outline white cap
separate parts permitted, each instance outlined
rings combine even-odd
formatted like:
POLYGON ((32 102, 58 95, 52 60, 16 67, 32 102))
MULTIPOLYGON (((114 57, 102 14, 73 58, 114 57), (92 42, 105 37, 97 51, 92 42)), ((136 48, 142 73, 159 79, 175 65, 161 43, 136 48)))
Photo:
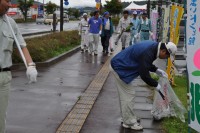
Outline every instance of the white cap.
POLYGON ((133 15, 137 15, 137 11, 135 11, 134 10, 133 15))
POLYGON ((83 16, 87 16, 87 13, 83 13, 83 16))
POLYGON ((177 46, 172 42, 167 42, 169 43, 165 43, 167 49, 170 54, 170 57, 173 62, 175 55, 175 54, 177 51, 177 46))

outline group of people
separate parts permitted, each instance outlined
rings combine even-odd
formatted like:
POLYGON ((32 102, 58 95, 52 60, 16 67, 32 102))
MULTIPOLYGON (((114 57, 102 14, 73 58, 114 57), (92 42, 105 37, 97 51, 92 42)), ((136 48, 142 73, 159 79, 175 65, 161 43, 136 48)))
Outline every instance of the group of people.
MULTIPOLYGON (((105 12, 102 18, 99 17, 99 11, 95 11, 93 14, 93 18, 92 16, 89 20, 87 13, 85 13, 83 14, 83 18, 79 24, 79 35, 81 35, 81 52, 88 51, 90 55, 91 54, 97 55, 98 54, 98 50, 99 40, 101 36, 101 43, 103 48, 103 52, 104 54, 108 54, 109 52, 109 42, 114 30, 113 29, 113 25, 109 12, 105 12)), ((112 47, 110 47, 110 51, 112 52, 113 51, 112 47)))
MULTIPOLYGON (((136 43, 139 39, 140 37, 140 41, 149 40, 150 40, 153 35, 152 31, 151 22, 148 18, 146 13, 139 14, 143 16, 138 16, 138 15, 137 11, 134 11, 132 17, 129 16, 129 11, 125 10, 124 12, 123 10, 123 16, 120 20, 118 26, 118 31, 117 29, 118 34, 120 34, 122 45, 122 50, 123 50, 127 47, 136 43)), ((116 45, 117 43, 118 39, 117 41, 116 39, 116 45)))
MULTIPOLYGON (((109 12, 106 11, 100 19, 99 15, 99 11, 95 11, 92 18, 88 19, 88 18, 87 12, 83 14, 83 19, 80 21, 79 26, 79 35, 81 35, 81 52, 88 51, 89 51, 90 54, 94 53, 94 55, 97 55, 98 51, 99 39, 101 36, 101 42, 103 49, 103 53, 108 54, 109 52, 109 46, 110 48, 110 52, 113 52, 113 48, 111 43, 110 42, 110 38, 111 38, 114 31, 113 24, 109 12)), ((142 17, 138 17, 138 14, 135 10, 132 17, 129 16, 129 11, 124 10, 126 11, 123 11, 123 16, 119 21, 119 23, 117 27, 117 33, 121 35, 119 35, 121 39, 122 45, 122 50, 123 50, 127 47, 136 43, 139 37, 141 41, 145 40, 149 40, 150 36, 152 36, 153 35, 151 26, 151 22, 148 18, 146 13, 142 13, 142 17)), ((116 45, 117 43, 119 39, 116 39, 116 45)))

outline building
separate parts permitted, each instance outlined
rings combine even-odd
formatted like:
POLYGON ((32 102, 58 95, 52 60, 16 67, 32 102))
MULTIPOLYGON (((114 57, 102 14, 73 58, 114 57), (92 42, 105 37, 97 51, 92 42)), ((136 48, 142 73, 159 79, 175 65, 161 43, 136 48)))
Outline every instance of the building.
MULTIPOLYGON (((23 18, 23 14, 22 13, 18 7, 18 3, 17 0, 12 0, 11 3, 11 7, 8 12, 7 15, 10 16, 15 19, 23 18)), ((38 8, 41 4, 42 5, 44 4, 36 1, 34 1, 33 6, 31 6, 27 13, 27 17, 30 18, 35 18, 38 14, 38 8)))

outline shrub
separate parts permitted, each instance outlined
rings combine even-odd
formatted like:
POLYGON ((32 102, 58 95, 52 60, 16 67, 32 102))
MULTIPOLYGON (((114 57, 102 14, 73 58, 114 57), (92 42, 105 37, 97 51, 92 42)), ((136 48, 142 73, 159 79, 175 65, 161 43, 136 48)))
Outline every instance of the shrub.
POLYGON ((15 22, 18 23, 23 23, 35 22, 36 20, 31 18, 27 18, 27 21, 25 22, 24 19, 15 19, 15 22))
POLYGON ((117 26, 119 22, 120 18, 118 17, 113 17, 112 20, 114 26, 117 26))
MULTIPOLYGON (((63 31, 65 32, 60 32, 54 33, 47 35, 39 37, 28 39, 25 40, 27 44, 27 48, 28 48, 30 53, 32 57, 35 62, 40 62, 45 61, 56 56, 65 52, 79 45, 80 45, 80 36, 78 35, 78 31, 63 31)), ((21 57, 20 57, 17 49, 14 49, 13 54, 13 63, 17 63, 22 62, 21 57)))

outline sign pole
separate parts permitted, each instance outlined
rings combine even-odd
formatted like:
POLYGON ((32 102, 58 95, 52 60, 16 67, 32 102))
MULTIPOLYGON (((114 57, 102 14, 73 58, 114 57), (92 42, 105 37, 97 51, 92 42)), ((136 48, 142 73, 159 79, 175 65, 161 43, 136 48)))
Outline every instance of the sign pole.
POLYGON ((60 0, 60 31, 63 31, 63 0, 60 0))

